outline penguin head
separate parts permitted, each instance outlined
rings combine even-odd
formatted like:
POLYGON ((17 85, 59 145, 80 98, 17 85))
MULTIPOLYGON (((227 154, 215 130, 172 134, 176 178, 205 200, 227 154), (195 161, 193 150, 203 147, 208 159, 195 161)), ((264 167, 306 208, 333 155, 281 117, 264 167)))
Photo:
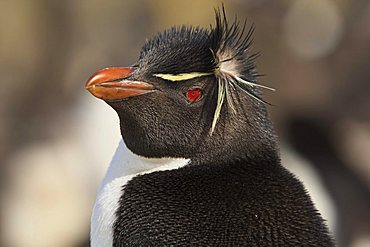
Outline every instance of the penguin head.
POLYGON ((147 157, 172 157, 189 158, 202 161, 214 161, 224 157, 253 156, 258 149, 275 149, 275 141, 272 127, 267 115, 265 104, 260 95, 259 88, 265 87, 257 83, 257 73, 255 67, 255 59, 257 55, 250 52, 251 38, 254 29, 252 26, 247 32, 245 23, 241 26, 236 19, 229 25, 224 10, 216 10, 216 25, 208 29, 193 27, 174 27, 156 35, 143 46, 138 61, 130 67, 107 68, 97 72, 88 79, 86 87, 93 95, 107 102, 118 114, 120 121, 121 134, 128 148, 136 154, 147 157))

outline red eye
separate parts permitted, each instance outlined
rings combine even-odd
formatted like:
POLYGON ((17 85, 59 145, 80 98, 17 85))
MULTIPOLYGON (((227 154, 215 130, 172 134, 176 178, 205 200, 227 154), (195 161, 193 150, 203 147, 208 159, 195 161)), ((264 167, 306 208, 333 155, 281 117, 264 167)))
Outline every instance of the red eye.
POLYGON ((202 94, 202 90, 197 88, 193 88, 193 89, 188 90, 185 95, 189 102, 195 102, 201 98, 202 94))

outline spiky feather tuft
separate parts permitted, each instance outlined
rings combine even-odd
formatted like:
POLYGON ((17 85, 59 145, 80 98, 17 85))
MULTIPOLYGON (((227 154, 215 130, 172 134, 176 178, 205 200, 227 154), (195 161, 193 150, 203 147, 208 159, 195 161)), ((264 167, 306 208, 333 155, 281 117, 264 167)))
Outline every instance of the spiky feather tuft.
POLYGON ((224 7, 222 4, 222 9, 215 9, 216 23, 215 27, 211 27, 212 46, 211 51, 214 57, 215 65, 214 73, 217 81, 217 103, 210 132, 211 136, 214 131, 226 98, 226 104, 235 114, 235 109, 232 100, 230 91, 231 89, 235 90, 237 89, 242 91, 258 101, 263 103, 267 103, 250 88, 261 88, 274 91, 275 89, 255 83, 255 79, 257 74, 255 67, 255 59, 259 54, 250 54, 249 50, 253 42, 252 37, 254 30, 253 24, 246 32, 246 20, 241 27, 236 16, 230 25, 227 19, 224 7), (242 77, 245 75, 249 75, 251 79, 242 77))

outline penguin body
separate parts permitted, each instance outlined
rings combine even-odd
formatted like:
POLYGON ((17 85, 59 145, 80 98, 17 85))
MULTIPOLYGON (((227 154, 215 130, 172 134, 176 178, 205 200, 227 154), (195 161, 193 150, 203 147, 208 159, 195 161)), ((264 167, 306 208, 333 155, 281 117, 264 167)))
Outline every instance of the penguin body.
POLYGON ((185 27, 171 29, 159 34, 144 45, 137 63, 131 67, 106 69, 98 72, 90 78, 85 86, 93 95, 104 100, 118 113, 123 140, 100 188, 93 214, 91 236, 92 246, 334 246, 324 222, 301 183, 281 165, 275 134, 259 89, 268 87, 258 84, 254 61, 256 54, 249 53, 253 28, 244 35, 245 26, 241 28, 236 20, 229 26, 224 10, 216 12, 216 26, 209 30, 185 27))
POLYGON ((114 246, 300 246, 303 242, 310 246, 331 246, 331 241, 325 226, 300 182, 289 172, 284 167, 273 164, 258 162, 258 163, 242 161, 233 163, 200 165, 190 164, 177 169, 150 173, 135 177, 125 185, 124 192, 120 198, 120 205, 115 213, 117 217, 113 227, 114 246))

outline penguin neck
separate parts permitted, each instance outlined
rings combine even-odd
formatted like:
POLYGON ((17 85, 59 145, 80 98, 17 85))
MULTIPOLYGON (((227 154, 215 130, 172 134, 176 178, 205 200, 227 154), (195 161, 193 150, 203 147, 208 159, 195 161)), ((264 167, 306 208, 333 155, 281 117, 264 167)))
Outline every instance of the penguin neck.
POLYGON ((187 164, 191 160, 183 158, 148 158, 134 153, 126 146, 125 142, 121 139, 104 178, 101 187, 117 178, 128 176, 133 176, 138 175, 144 173, 148 173, 156 171, 165 170, 169 170, 178 168, 187 164))
POLYGON ((205 140, 199 146, 197 150, 196 156, 191 158, 193 164, 200 163, 232 163, 236 161, 244 161, 244 163, 261 163, 280 164, 279 152, 275 132, 266 114, 262 117, 264 125, 260 124, 259 125, 255 124, 258 120, 245 117, 233 121, 239 124, 231 126, 228 122, 220 121, 219 128, 212 136, 207 136, 205 140))
POLYGON ((111 163, 98 191, 94 208, 91 220, 91 247, 104 247, 113 245, 113 225, 116 219, 116 211, 119 206, 119 201, 124 192, 125 185, 132 179, 137 176, 158 171, 163 171, 177 169, 184 166, 190 162, 190 159, 176 158, 147 158, 136 154, 127 148, 126 144, 121 140, 116 151, 111 163))
POLYGON ((191 158, 191 164, 201 164, 199 165, 208 164, 227 164, 231 163, 240 162, 252 164, 259 164, 280 165, 280 161, 279 154, 278 150, 271 145, 265 146, 255 146, 251 147, 238 142, 239 146, 236 145, 234 146, 227 145, 223 146, 213 146, 212 150, 208 149, 201 150, 195 156, 191 158))

